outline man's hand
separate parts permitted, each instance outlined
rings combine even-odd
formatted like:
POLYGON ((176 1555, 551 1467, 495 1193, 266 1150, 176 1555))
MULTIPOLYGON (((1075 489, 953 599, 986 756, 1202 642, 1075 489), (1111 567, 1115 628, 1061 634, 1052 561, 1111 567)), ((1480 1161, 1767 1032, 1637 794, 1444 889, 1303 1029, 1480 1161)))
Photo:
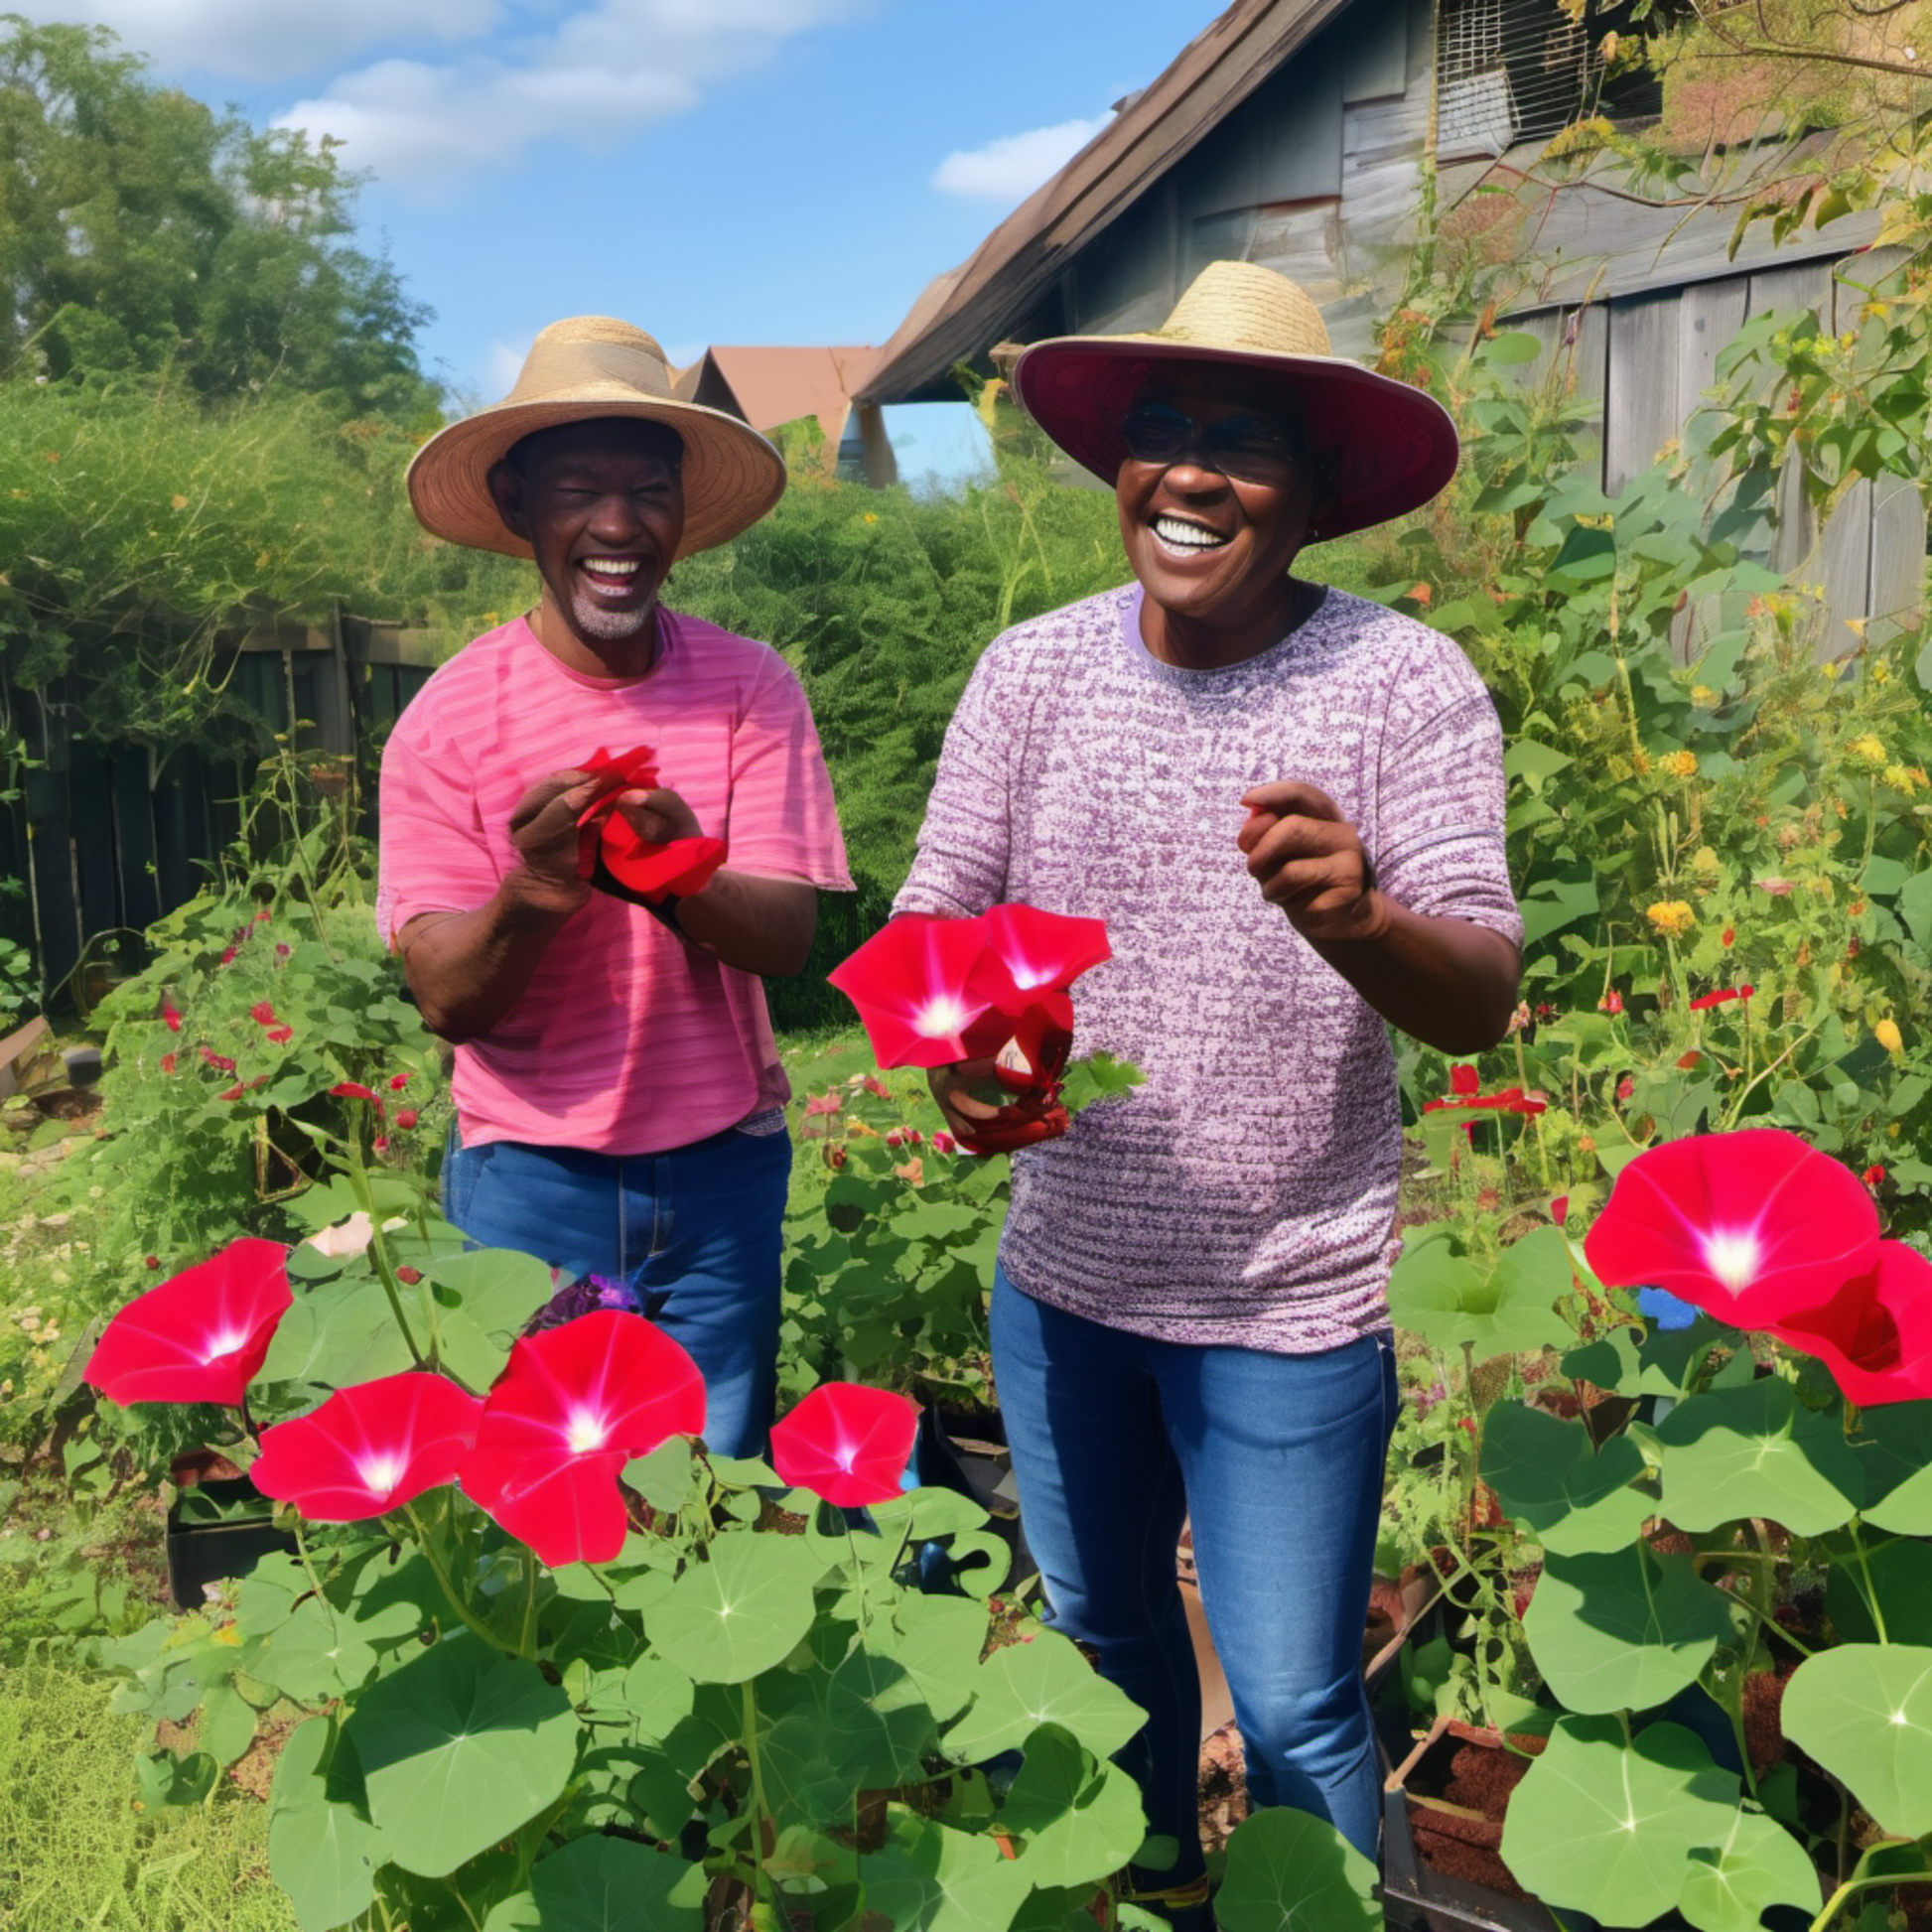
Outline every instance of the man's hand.
POLYGON ((1003 1105, 993 1105, 972 1095, 970 1087, 997 1079, 995 1061, 990 1057, 941 1065, 927 1071, 928 1087, 952 1135, 966 1152, 983 1156, 1006 1153, 1063 1134, 1069 1122, 1064 1108, 1044 1094, 1028 1095, 1003 1105))
POLYGON ((1256 786, 1241 798, 1251 813, 1236 838, 1265 899, 1282 907, 1298 930, 1310 940, 1375 940, 1388 931, 1393 908, 1374 886, 1371 868, 1358 833, 1326 794, 1311 784, 1290 780, 1256 786))
POLYGON ((527 789, 512 809, 507 828, 520 860, 518 871, 505 884, 520 904, 544 913, 569 914, 583 904, 593 889, 579 871, 580 835, 577 822, 585 810, 611 790, 611 780, 593 778, 580 769, 554 773, 527 789))
POLYGON ((647 791, 632 789, 620 792, 615 810, 636 837, 648 843, 665 843, 678 839, 702 837, 704 832, 692 808, 672 789, 661 787, 647 791))

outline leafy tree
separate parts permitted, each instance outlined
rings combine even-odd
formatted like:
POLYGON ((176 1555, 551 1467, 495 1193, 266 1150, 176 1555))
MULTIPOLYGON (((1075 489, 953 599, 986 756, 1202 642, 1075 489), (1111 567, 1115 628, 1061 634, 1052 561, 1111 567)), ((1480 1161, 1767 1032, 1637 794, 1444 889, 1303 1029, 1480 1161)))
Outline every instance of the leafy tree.
POLYGON ((288 131, 262 131, 147 77, 145 59, 122 50, 108 29, 35 24, 8 13, 0 24, 0 374, 61 378, 141 374, 168 376, 206 400, 246 394, 276 381, 326 396, 338 418, 377 413, 434 419, 438 395, 418 364, 412 337, 429 313, 406 297, 394 267, 346 242, 355 178, 342 171, 331 144, 288 131))

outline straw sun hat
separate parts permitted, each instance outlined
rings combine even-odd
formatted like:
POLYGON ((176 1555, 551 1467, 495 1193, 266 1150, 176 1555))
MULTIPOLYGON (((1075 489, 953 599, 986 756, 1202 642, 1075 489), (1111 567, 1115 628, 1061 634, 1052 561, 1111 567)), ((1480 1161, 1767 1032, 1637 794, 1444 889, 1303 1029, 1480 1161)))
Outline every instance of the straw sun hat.
POLYGON ((736 416, 674 397, 671 371, 656 340, 628 323, 593 315, 554 322, 537 336, 508 397, 435 434, 415 455, 406 477, 417 518, 433 533, 455 543, 529 558, 532 546, 503 526, 487 484, 488 472, 524 435, 564 424, 612 416, 666 424, 681 436, 685 521, 680 556, 723 543, 762 517, 780 497, 786 483, 783 460, 769 443, 736 416))
POLYGON ((1326 329, 1315 303, 1298 284, 1255 263, 1213 262, 1190 284, 1162 328, 1142 335, 1061 337, 1031 345, 1017 360, 1011 377, 1022 406, 1057 445, 1111 486, 1127 454, 1122 421, 1150 376, 1162 366, 1187 363, 1256 372, 1300 403, 1312 451, 1333 461, 1337 493, 1310 540, 1330 539, 1385 520, 1426 502, 1449 481, 1456 466, 1459 441, 1449 414, 1427 393, 1332 353, 1326 329))

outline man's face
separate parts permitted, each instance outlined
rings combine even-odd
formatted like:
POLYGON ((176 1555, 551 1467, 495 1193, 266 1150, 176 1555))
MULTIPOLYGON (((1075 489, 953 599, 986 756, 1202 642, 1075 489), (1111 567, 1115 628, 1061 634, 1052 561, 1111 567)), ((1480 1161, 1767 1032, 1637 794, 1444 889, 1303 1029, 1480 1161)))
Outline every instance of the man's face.
POLYGON ((529 540, 550 601, 585 642, 618 641, 634 636, 651 622, 660 589, 680 543, 684 520, 682 485, 677 462, 653 426, 622 419, 600 419, 543 433, 530 441, 520 471, 503 462, 490 472, 490 487, 506 527, 529 540))
POLYGON ((1172 460, 1127 458, 1117 477, 1117 502, 1127 559, 1150 599, 1172 613, 1212 626, 1239 622, 1258 604, 1276 597, 1307 537, 1312 510, 1313 478, 1276 398, 1235 371, 1181 367, 1153 376, 1134 408, 1183 446, 1172 460), (1220 461, 1252 474, 1231 476, 1217 466, 1220 461))

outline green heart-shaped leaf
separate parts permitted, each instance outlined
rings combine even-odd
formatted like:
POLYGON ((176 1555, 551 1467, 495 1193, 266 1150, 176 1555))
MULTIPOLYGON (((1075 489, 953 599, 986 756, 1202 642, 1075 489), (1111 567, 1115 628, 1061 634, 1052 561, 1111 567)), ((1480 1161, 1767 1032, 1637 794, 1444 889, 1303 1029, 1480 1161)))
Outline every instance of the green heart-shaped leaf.
POLYGON ((1374 1900, 1375 1866, 1326 1821, 1284 1806, 1258 1812, 1238 1827, 1229 1843, 1225 1877, 1214 1904, 1215 1920, 1223 1932, 1374 1932, 1383 1925, 1383 1912, 1374 1900))
POLYGON ((1910 1839, 1932 1833, 1932 1646, 1847 1644, 1806 1659, 1790 1677, 1780 1712, 1786 1734, 1847 1786, 1885 1831, 1910 1839))
POLYGON ((1098 1675, 1069 1640, 1049 1630, 1037 1630, 1029 1639, 997 1650, 978 1668, 973 1704, 945 1735, 944 1751, 958 1763, 980 1762, 1007 1749, 1019 1748, 1041 1724, 1060 1724, 1096 1752, 1111 1755, 1143 1726, 1145 1716, 1120 1690, 1098 1675))
POLYGON ((710 1561, 689 1567, 650 1612, 649 1633, 658 1651, 697 1683, 738 1684, 781 1662, 810 1629, 814 1616, 813 1589, 822 1568, 800 1539, 766 1535, 720 1536, 711 1546, 710 1561))
POLYGON ((1771 1519, 1798 1536, 1817 1536, 1845 1525, 1857 1511, 1863 1490, 1857 1457, 1847 1446, 1839 1419, 1800 1408, 1790 1384, 1767 1376, 1736 1387, 1716 1390, 1684 1401, 1657 1426, 1656 1440, 1662 1452, 1662 1515, 1684 1530, 1705 1531, 1747 1516, 1771 1519))
POLYGON ((668 1854, 625 1840, 593 1833, 577 1838, 534 1865, 528 1890, 500 1902, 484 1920, 483 1932, 674 1932, 701 1927, 707 1878, 702 1868, 668 1854))
POLYGON ((1615 1436, 1595 1451, 1585 1427, 1520 1403, 1495 1405, 1484 1420, 1479 1472, 1495 1491, 1503 1508, 1534 1532, 1547 1550, 1565 1554, 1613 1552, 1631 1543, 1657 1506, 1655 1500, 1628 1486, 1645 1470, 1636 1443, 1624 1436, 1615 1436))

